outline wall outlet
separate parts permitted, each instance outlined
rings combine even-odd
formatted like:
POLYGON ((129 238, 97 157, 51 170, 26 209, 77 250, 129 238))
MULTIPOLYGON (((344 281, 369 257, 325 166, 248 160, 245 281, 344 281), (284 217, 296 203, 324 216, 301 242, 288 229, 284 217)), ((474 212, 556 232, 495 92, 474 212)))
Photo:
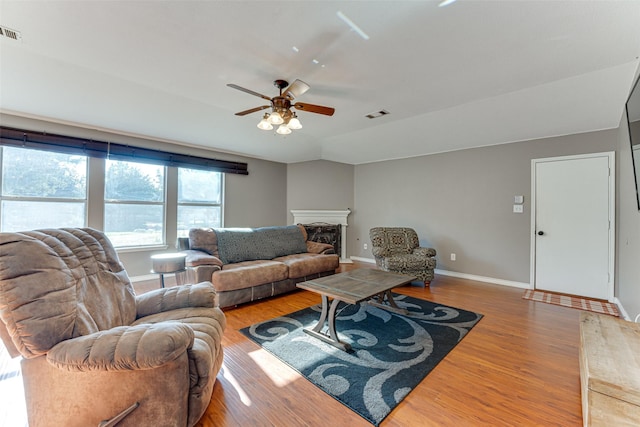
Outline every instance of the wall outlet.
POLYGON ((456 255, 455 253, 451 253, 450 256, 450 260, 452 261, 456 261, 456 255))
POLYGON ((368 244, 366 243, 363 244, 363 249, 366 250, 368 249, 368 244))
POLYGON ((523 213, 523 205, 521 205, 515 204, 517 205, 513 205, 513 212, 516 213, 523 213))

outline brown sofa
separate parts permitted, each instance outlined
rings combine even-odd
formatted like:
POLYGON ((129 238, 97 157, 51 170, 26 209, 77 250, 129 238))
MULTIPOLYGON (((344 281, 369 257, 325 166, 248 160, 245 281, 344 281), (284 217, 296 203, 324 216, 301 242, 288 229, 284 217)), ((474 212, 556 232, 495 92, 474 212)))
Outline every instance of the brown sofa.
POLYGON ((29 423, 30 427, 49 426, 144 426, 191 427, 197 423, 209 405, 215 381, 223 359, 222 336, 226 323, 224 314, 215 304, 215 290, 209 282, 157 290, 136 296, 128 277, 112 245, 102 232, 91 229, 51 229, 17 233, 0 233, 0 335, 11 355, 23 357, 21 364, 29 423))
POLYGON ((219 300, 220 307, 227 307, 276 295, 296 289, 296 283, 333 274, 339 265, 339 259, 331 245, 308 240, 304 226, 289 226, 236 229, 190 229, 189 238, 179 239, 179 246, 186 254, 186 264, 195 274, 195 281, 210 281, 215 287, 219 300))

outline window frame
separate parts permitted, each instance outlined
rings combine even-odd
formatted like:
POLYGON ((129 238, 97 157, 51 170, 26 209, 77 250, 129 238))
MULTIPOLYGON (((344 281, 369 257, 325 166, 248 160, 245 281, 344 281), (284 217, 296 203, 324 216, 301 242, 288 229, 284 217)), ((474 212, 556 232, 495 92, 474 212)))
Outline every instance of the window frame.
MULTIPOLYGON (((199 170, 194 168, 184 167, 176 167, 176 181, 177 185, 176 194, 176 237, 188 237, 188 229, 187 232, 187 236, 180 236, 180 229, 178 225, 180 207, 184 206, 195 207, 218 207, 220 212, 220 223, 218 227, 224 227, 224 209, 225 195, 224 191, 225 187, 225 173, 214 170, 205 171, 211 173, 217 173, 219 176, 219 186, 220 201, 219 203, 209 202, 180 202, 180 170, 183 169, 199 170)), ((216 227, 213 225, 206 225, 209 227, 216 227)))
MULTIPOLYGON (((3 202, 7 201, 12 202, 28 202, 51 203, 65 203, 82 204, 84 208, 83 223, 77 227, 87 227, 89 218, 89 192, 91 171, 89 157, 80 154, 59 152, 58 154, 70 156, 77 156, 85 158, 84 173, 84 198, 54 197, 32 196, 18 196, 12 195, 8 196, 4 195, 3 188, 3 180, 5 164, 5 148, 20 150, 47 152, 44 150, 39 150, 34 148, 30 148, 13 146, 4 146, 0 145, 0 232, 11 232, 28 231, 22 230, 8 231, 1 229, 5 212, 3 208, 3 202)), ((34 226, 30 229, 46 228, 44 227, 34 226)))
POLYGON ((126 252, 145 251, 150 249, 167 248, 167 215, 168 193, 168 167, 160 164, 150 164, 153 166, 161 167, 163 171, 163 182, 162 201, 146 201, 118 199, 108 199, 106 196, 108 176, 107 169, 107 164, 109 160, 116 162, 123 162, 144 165, 150 165, 149 163, 141 162, 137 162, 133 160, 109 159, 104 159, 104 186, 102 194, 102 206, 103 212, 102 229, 109 238, 117 252, 126 252), (162 206, 162 223, 161 230, 162 236, 160 243, 147 243, 136 245, 128 245, 120 246, 115 243, 106 228, 107 216, 107 205, 119 205, 125 205, 156 206, 162 206))

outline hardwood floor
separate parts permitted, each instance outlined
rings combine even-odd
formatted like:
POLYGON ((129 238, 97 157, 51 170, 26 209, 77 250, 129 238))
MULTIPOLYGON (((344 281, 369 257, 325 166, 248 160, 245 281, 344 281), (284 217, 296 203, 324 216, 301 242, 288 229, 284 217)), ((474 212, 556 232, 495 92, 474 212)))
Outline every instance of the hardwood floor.
MULTIPOLYGON (((453 351, 410 393, 382 423, 381 427, 400 426, 539 426, 578 426, 582 423, 578 358, 579 332, 579 310, 522 300, 523 290, 437 275, 430 288, 408 286, 397 288, 396 292, 481 313, 485 316, 453 351)), ((371 426, 368 422, 317 388, 294 371, 242 335, 238 330, 254 323, 298 310, 319 302, 319 298, 310 292, 300 291, 226 310, 228 325, 224 337, 225 363, 216 383, 212 400, 198 427, 227 426, 323 426, 328 425, 371 426)), ((357 262, 353 267, 343 264, 342 269, 372 266, 357 262)))
MULTIPOLYGON (((430 288, 407 286, 394 290, 399 293, 481 313, 485 316, 462 341, 395 409, 380 426, 579 426, 582 420, 579 381, 578 351, 579 339, 579 310, 521 299, 524 290, 437 275, 430 288)), ((292 312, 319 303, 319 296, 306 291, 297 292, 226 310, 228 324, 224 337, 225 361, 215 386, 211 403, 197 427, 244 426, 372 426, 368 422, 317 388, 294 371, 241 334, 238 330, 256 322, 292 312)), ((24 403, 7 405, 7 396, 22 396, 18 376, 12 382, 18 381, 3 399, 0 422, 11 420, 7 426, 24 425, 24 403)), ((375 267, 369 263, 342 264, 342 269, 375 267)), ((5 379, 1 384, 10 387, 10 382, 5 379)))

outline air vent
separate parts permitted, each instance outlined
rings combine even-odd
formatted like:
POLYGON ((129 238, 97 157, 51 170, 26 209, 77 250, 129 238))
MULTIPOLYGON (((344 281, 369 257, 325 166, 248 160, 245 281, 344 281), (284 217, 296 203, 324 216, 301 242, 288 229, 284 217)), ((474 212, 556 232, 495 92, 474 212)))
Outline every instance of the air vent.
POLYGON ((15 30, 10 29, 6 27, 0 26, 0 37, 7 38, 19 41, 23 40, 22 39, 21 33, 15 30))
POLYGON ((385 115, 390 114, 388 111, 384 110, 379 110, 381 111, 374 112, 366 115, 367 118, 372 119, 384 116, 385 115))

